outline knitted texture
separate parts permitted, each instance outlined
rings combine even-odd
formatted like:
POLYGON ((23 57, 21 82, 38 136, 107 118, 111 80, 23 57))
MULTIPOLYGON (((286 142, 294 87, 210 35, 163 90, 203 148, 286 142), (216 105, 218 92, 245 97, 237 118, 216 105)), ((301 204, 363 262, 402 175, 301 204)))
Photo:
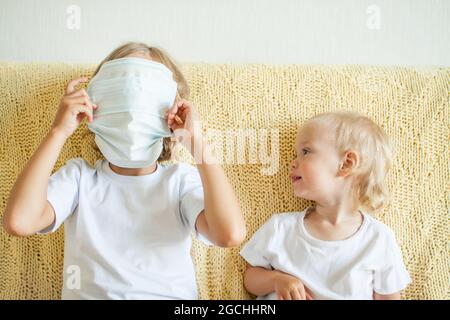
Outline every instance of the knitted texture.
MULTIPOLYGON (((260 139, 266 134, 268 139, 258 147, 266 146, 269 156, 271 141, 279 140, 279 153, 278 170, 264 171, 270 165, 262 163, 259 155, 255 161, 247 160, 256 154, 248 152, 229 154, 222 165, 239 198, 247 222, 248 239, 273 213, 303 210, 309 203, 294 197, 288 174, 297 127, 310 117, 322 112, 340 110, 356 111, 368 116, 381 126, 391 138, 395 154, 394 166, 388 181, 392 196, 390 204, 375 216, 393 229, 403 252, 404 260, 413 281, 403 295, 409 299, 449 299, 449 154, 450 68, 415 68, 352 66, 316 66, 218 65, 191 64, 182 66, 191 88, 191 100, 197 107, 202 117, 204 130, 214 129, 223 134, 235 134, 238 147, 242 137, 260 139), (248 157, 239 163, 238 157, 248 157)), ((10 191, 18 175, 50 128, 66 84, 70 79, 80 76, 91 76, 95 66, 82 64, 1 62, 0 67, 0 167, 2 182, 0 186, 0 214, 3 214, 10 191)), ((53 234, 23 238, 12 237, 0 230, 0 299, 59 299, 61 293, 63 266, 63 227, 53 234)), ((244 260, 239 256, 240 247, 228 249, 209 248, 195 239, 192 250, 201 299, 242 299, 253 298, 243 287, 244 260)), ((68 159, 81 156, 92 164, 102 156, 92 147, 93 139, 84 122, 66 142, 53 171, 61 167, 68 159)), ((180 157, 188 162, 192 160, 184 151, 180 157)))

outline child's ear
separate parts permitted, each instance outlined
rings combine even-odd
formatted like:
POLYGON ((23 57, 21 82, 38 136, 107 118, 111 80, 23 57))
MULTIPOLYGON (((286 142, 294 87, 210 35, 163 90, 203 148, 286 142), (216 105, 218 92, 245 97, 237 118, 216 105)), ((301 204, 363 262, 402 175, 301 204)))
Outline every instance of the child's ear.
POLYGON ((359 163, 359 158, 357 153, 353 151, 349 151, 345 152, 339 169, 338 176, 343 177, 349 176, 357 167, 359 163))

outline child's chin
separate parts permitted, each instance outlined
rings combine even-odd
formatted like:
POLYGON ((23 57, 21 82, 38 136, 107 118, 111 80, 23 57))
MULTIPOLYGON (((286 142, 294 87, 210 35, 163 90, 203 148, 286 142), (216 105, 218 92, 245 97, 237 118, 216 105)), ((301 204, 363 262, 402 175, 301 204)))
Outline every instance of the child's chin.
POLYGON ((305 190, 301 189, 297 187, 297 189, 294 185, 293 191, 295 196, 298 197, 303 198, 308 200, 310 199, 307 199, 307 192, 306 194, 305 190))
POLYGON ((301 198, 306 200, 315 201, 315 198, 309 193, 306 190, 298 188, 299 187, 295 188, 294 186, 293 190, 294 192, 294 196, 297 197, 301 198))

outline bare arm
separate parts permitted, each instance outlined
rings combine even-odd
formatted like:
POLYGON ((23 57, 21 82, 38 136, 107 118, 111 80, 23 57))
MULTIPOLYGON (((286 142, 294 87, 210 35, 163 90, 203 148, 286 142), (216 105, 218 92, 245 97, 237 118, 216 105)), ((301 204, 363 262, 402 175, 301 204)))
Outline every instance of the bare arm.
POLYGON ((204 192, 205 204, 204 210, 198 217, 196 224, 197 231, 203 235, 215 244, 222 247, 234 246, 240 244, 245 238, 246 234, 246 230, 242 212, 237 198, 232 187, 227 178, 223 169, 218 163, 214 156, 210 146, 203 141, 203 137, 194 130, 195 123, 199 124, 198 114, 192 104, 185 100, 181 100, 173 106, 168 114, 168 124, 172 130, 183 129, 185 134, 190 135, 182 141, 194 157, 201 177, 204 192), (179 124, 175 120, 175 114, 182 120, 179 124))
POLYGON ((11 191, 4 214, 3 221, 5 230, 12 235, 21 236, 26 236, 31 235, 45 228, 53 223, 55 217, 53 210, 45 210, 47 205, 47 188, 50 175, 66 139, 58 131, 51 129, 18 177, 11 191))
POLYGON ((254 295, 263 296, 276 291, 278 299, 283 300, 314 300, 311 291, 306 287, 304 285, 301 280, 289 274, 276 270, 268 270, 264 268, 251 266, 247 263, 247 268, 244 274, 244 285, 247 290, 254 295))
POLYGON ((205 202, 205 207, 204 212, 199 215, 196 225, 198 231, 219 246, 226 247, 238 245, 244 240, 246 235, 245 224, 239 203, 233 189, 226 176, 224 171, 220 165, 216 164, 208 145, 204 145, 204 154, 208 156, 212 162, 211 164, 203 163, 197 165, 202 180, 205 202))
POLYGON ((57 114, 50 130, 43 140, 18 177, 11 191, 3 217, 3 225, 6 231, 10 234, 18 236, 26 236, 31 235, 51 225, 55 218, 54 210, 47 200, 47 192, 49 177, 66 140, 75 130, 83 119, 83 116, 89 116, 92 120, 92 105, 88 100, 86 92, 82 89, 75 92, 74 86, 83 81, 84 78, 77 78, 68 83, 66 93, 61 101, 57 114))
POLYGON ((276 277, 279 272, 276 270, 268 270, 262 267, 255 267, 248 265, 246 270, 244 274, 244 285, 247 291, 255 295, 260 296, 266 295, 270 293, 275 291, 275 281, 276 277))

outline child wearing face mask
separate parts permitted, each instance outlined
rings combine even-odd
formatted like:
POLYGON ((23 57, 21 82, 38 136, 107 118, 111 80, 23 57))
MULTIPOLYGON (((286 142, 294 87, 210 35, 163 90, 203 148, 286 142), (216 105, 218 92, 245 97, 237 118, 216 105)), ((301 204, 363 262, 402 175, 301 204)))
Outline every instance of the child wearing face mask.
POLYGON ((50 130, 19 176, 12 190, 4 215, 4 227, 11 235, 24 236, 54 232, 64 223, 65 239, 63 299, 198 299, 194 268, 190 253, 192 232, 205 243, 222 247, 237 246, 246 236, 245 226, 239 203, 223 170, 214 159, 210 146, 204 141, 200 130, 193 129, 201 121, 194 105, 186 99, 188 92, 187 82, 178 68, 162 50, 139 43, 128 43, 113 51, 98 67, 86 90, 74 88, 88 78, 78 78, 69 82, 50 130), (88 120, 88 127, 95 135, 96 144, 106 159, 97 161, 92 168, 83 158, 73 158, 51 176, 52 170, 66 141, 78 127, 83 119, 88 120), (179 130, 184 133, 180 142, 195 156, 196 168, 186 164, 161 164, 170 157, 170 137, 179 130))
POLYGON ((295 196, 314 201, 315 205, 300 212, 290 212, 273 215, 242 248, 241 255, 249 264, 244 276, 244 284, 247 290, 261 299, 307 299, 400 299, 400 293, 411 281, 403 262, 401 253, 392 230, 369 215, 383 206, 388 193, 385 178, 392 161, 391 152, 386 134, 369 118, 354 113, 336 112, 318 115, 307 121, 298 131, 295 146, 297 156, 292 163, 290 176, 295 196))

